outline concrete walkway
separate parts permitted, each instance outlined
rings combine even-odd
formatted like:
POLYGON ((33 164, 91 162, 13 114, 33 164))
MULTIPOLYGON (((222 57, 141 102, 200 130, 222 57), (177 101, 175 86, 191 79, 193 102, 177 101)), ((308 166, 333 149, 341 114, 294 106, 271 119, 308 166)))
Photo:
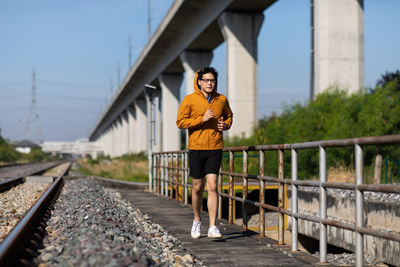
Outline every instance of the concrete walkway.
POLYGON ((259 238, 258 233, 251 231, 242 231, 240 226, 228 224, 226 220, 219 220, 217 224, 224 238, 220 240, 212 240, 207 237, 208 219, 208 214, 202 211, 202 236, 198 239, 192 239, 190 233, 193 217, 191 206, 186 206, 176 201, 163 197, 157 196, 148 192, 129 189, 122 189, 117 189, 121 194, 123 198, 127 199, 144 213, 150 216, 154 222, 161 225, 179 239, 188 250, 199 258, 205 261, 207 265, 212 266, 311 266, 318 265, 318 259, 303 252, 290 253, 290 247, 286 246, 277 246, 277 242, 269 238, 259 238))

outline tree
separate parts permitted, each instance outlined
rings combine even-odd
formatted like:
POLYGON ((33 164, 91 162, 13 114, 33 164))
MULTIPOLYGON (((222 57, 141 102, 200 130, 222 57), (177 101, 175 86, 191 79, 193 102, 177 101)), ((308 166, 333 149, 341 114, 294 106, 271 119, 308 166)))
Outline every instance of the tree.
POLYGON ((377 81, 376 86, 379 87, 383 88, 387 86, 388 83, 393 82, 396 84, 396 91, 400 91, 400 71, 398 70, 394 71, 396 72, 387 72, 381 76, 381 78, 377 81))

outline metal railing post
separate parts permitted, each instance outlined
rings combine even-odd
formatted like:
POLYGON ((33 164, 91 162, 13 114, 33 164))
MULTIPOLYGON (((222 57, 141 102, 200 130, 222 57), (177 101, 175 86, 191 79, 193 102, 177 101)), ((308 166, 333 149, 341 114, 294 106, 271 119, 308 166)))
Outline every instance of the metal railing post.
POLYGON ((174 153, 174 158, 175 178, 175 200, 179 201, 179 153, 174 153))
POLYGON ((185 204, 185 188, 186 190, 185 183, 185 152, 180 152, 181 165, 180 176, 180 180, 183 185, 181 188, 181 198, 182 204, 185 204))
POLYGON ((159 166, 158 162, 159 154, 153 154, 154 156, 154 169, 155 175, 153 176, 154 182, 154 193, 159 194, 159 181, 160 177, 159 172, 159 166))
POLYGON ((160 189, 160 195, 164 195, 164 154, 161 154, 160 157, 160 179, 161 177, 160 184, 161 188, 160 189))
MULTIPOLYGON (((355 158, 356 184, 361 186, 364 182, 363 175, 363 151, 361 145, 355 144, 355 158)), ((356 192, 356 227, 363 227, 363 220, 364 202, 364 198, 363 191, 357 188, 355 194, 356 192)), ((356 267, 360 267, 363 266, 363 243, 364 239, 363 234, 356 230, 356 267)))
MULTIPOLYGON (((320 242, 319 246, 320 252, 320 262, 324 264, 327 260, 327 226, 320 221, 320 242)), ((320 183, 327 182, 326 171, 326 151, 324 147, 319 146, 319 175, 320 183)), ((327 190, 321 184, 320 186, 320 219, 327 219, 327 190)))
POLYGON ((162 169, 161 165, 162 161, 162 155, 160 154, 158 154, 157 161, 158 170, 158 174, 159 178, 157 188, 158 195, 161 195, 162 190, 161 189, 162 180, 161 179, 161 173, 162 169))
POLYGON ((174 199, 174 178, 176 174, 175 171, 175 162, 174 153, 171 153, 171 166, 170 171, 171 169, 170 182, 170 198, 173 199, 174 199))
MULTIPOLYGON (((280 148, 278 151, 278 180, 279 178, 278 187, 278 208, 283 210, 284 206, 284 187, 283 183, 284 175, 284 151, 280 148)), ((284 215, 280 210, 278 213, 278 245, 283 245, 284 243, 284 215)))
MULTIPOLYGON (((291 242, 292 240, 292 251, 297 251, 298 249, 298 219, 293 216, 294 215, 298 213, 298 186, 293 183, 292 186, 292 215, 291 219, 292 235, 291 242)), ((291 149, 291 159, 292 171, 291 175, 292 181, 293 182, 297 181, 298 177, 297 176, 298 167, 297 156, 297 152, 295 149, 291 149)))
POLYGON ((169 179, 170 181, 169 176, 170 176, 169 173, 170 173, 169 166, 169 153, 167 153, 166 156, 166 196, 168 197, 170 192, 169 188, 170 186, 169 179))
MULTIPOLYGON (((233 151, 229 151, 229 172, 232 173, 233 173, 234 169, 234 155, 233 151)), ((229 223, 232 224, 233 222, 233 199, 229 198, 229 212, 228 210, 229 218, 229 223)), ((234 194, 234 179, 232 175, 230 175, 229 178, 229 195, 231 198, 234 194)))
MULTIPOLYGON (((260 205, 259 212, 259 236, 261 237, 265 237, 265 210, 260 205)), ((265 151, 261 150, 259 150, 259 175, 264 177, 265 173, 265 151)), ((263 179, 259 178, 259 189, 260 187, 259 194, 259 201, 261 204, 265 204, 265 182, 263 179)))
POLYGON ((185 187, 184 191, 185 205, 189 204, 188 203, 188 172, 190 172, 186 169, 188 169, 188 153, 186 150, 184 153, 184 165, 185 169, 184 174, 184 181, 185 187))
POLYGON ((220 171, 218 177, 218 191, 217 189, 218 197, 218 210, 217 217, 218 219, 222 219, 222 196, 218 193, 223 191, 223 183, 221 171, 222 171, 222 163, 221 161, 220 171))
POLYGON ((157 165, 157 154, 156 156, 153 152, 152 159, 152 166, 153 164, 152 168, 153 176, 152 175, 153 181, 153 193, 157 193, 157 184, 158 180, 157 165))
POLYGON ((242 213, 242 228, 243 230, 247 230, 248 229, 247 210, 247 203, 244 201, 248 199, 248 177, 244 177, 248 174, 248 152, 247 150, 243 150, 243 176, 244 174, 243 181, 243 194, 242 213))

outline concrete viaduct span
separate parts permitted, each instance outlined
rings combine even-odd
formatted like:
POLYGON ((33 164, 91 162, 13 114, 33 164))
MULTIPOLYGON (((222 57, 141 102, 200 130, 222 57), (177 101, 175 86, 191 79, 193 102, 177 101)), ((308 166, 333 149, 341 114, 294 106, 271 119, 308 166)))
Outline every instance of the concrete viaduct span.
MULTIPOLYGON (((278 0, 175 0, 170 9, 126 77, 89 136, 90 141, 96 141, 104 148, 104 154, 113 157, 147 150, 150 146, 146 139, 152 128, 146 127, 148 119, 155 123, 153 151, 181 150, 181 132, 176 126, 175 121, 180 99, 180 89, 185 75, 187 93, 192 93, 194 74, 199 67, 210 65, 213 55, 213 50, 225 41, 226 49, 227 96, 234 114, 234 124, 228 134, 232 136, 244 134, 248 136, 257 120, 257 58, 258 48, 257 37, 264 20, 263 12, 274 4, 279 4, 278 0), (152 94, 147 94, 145 88, 146 83, 156 88, 152 94)), ((353 93, 363 86, 364 75, 363 0, 311 0, 312 18, 312 44, 311 51, 312 57, 311 98, 335 83, 353 93)))

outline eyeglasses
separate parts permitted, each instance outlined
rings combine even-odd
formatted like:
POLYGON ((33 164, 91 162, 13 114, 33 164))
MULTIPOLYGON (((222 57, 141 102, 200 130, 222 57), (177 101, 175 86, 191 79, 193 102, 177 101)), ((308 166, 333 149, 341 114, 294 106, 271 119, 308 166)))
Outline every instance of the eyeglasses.
POLYGON ((217 81, 214 79, 202 79, 202 81, 206 83, 211 82, 209 83, 214 83, 217 81))

